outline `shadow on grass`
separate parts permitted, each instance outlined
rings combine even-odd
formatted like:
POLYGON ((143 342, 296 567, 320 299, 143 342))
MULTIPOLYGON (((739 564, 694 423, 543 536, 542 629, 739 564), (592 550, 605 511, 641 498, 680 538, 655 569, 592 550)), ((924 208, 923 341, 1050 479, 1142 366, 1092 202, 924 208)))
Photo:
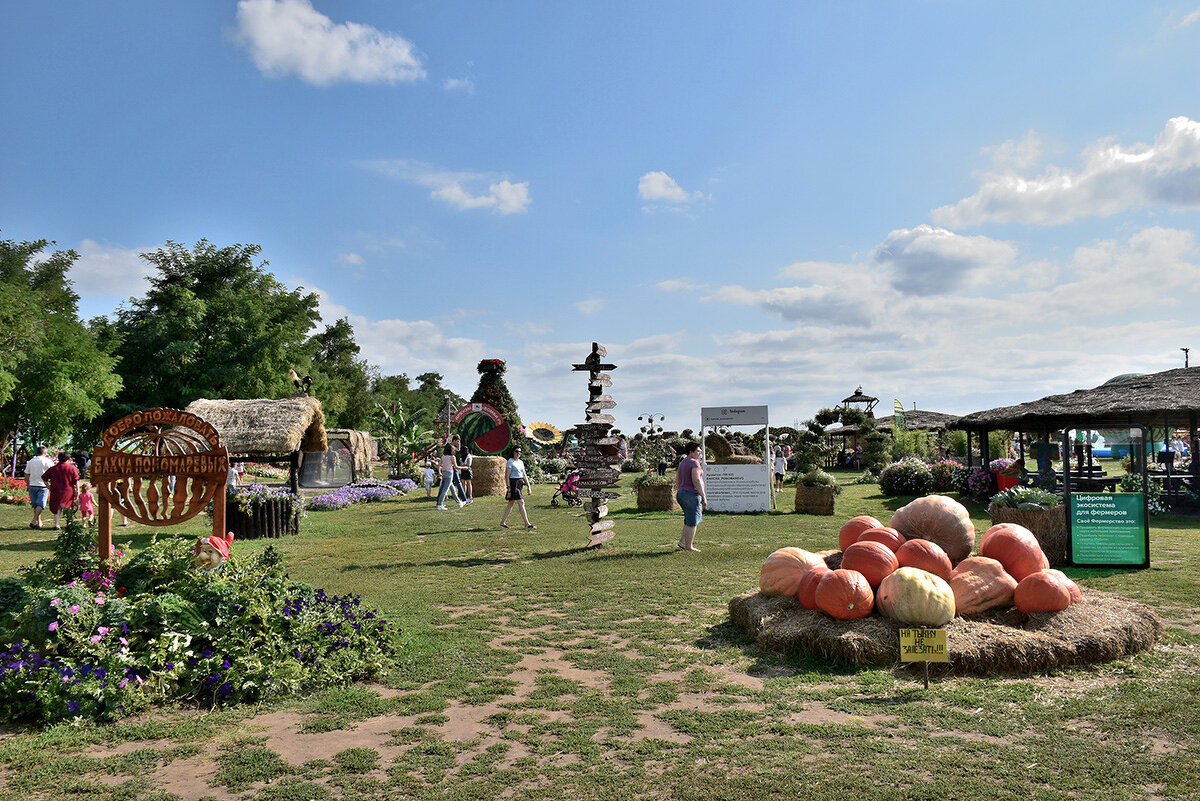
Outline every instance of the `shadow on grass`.
POLYGON ((500 557, 466 557, 455 559, 445 559, 422 562, 393 562, 370 565, 353 564, 342 568, 342 572, 357 571, 386 571, 404 568, 445 567, 470 568, 484 566, 495 566, 522 562, 555 559, 590 553, 597 554, 592 558, 597 561, 617 561, 637 559, 652 559, 673 554, 676 551, 628 552, 614 551, 606 552, 581 546, 576 548, 532 553, 527 555, 519 555, 500 557))

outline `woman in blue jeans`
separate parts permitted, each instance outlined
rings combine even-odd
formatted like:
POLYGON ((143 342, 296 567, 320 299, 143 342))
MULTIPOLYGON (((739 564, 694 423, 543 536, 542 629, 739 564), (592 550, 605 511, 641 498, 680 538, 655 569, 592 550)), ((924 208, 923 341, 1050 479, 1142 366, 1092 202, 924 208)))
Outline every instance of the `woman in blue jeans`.
POLYGON ((684 522, 681 537, 677 547, 689 551, 699 551, 693 544, 698 526, 702 519, 702 507, 707 505, 702 465, 700 461, 701 447, 700 442, 691 442, 686 446, 684 459, 678 466, 676 498, 684 512, 684 522))
POLYGON ((446 444, 439 465, 441 477, 436 508, 440 510, 446 510, 445 501, 448 492, 453 488, 460 508, 466 505, 465 496, 459 477, 458 463, 455 455, 457 445, 461 442, 457 436, 446 444))

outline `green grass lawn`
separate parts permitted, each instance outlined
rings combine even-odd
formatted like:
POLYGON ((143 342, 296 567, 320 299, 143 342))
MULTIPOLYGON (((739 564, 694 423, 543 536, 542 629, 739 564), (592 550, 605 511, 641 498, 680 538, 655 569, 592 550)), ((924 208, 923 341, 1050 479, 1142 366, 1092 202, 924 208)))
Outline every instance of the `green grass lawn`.
MULTIPOLYGON (((629 495, 611 504, 617 538, 602 550, 583 550, 588 528, 578 508, 548 506, 554 487, 542 484, 529 500, 536 531, 497 529, 504 501, 486 497, 461 510, 437 511, 421 489, 402 499, 311 515, 301 536, 275 541, 293 577, 335 593, 359 593, 404 626, 402 664, 378 686, 341 689, 263 707, 211 711, 172 709, 110 725, 64 724, 40 731, 11 726, 0 734, 0 798, 136 798, 703 799, 1180 799, 1200 797, 1200 652, 1200 530, 1195 519, 1154 518, 1151 569, 1143 571, 1066 570, 1084 586, 1122 593, 1155 607, 1169 627, 1159 648, 1126 661, 1030 677, 946 678, 923 690, 918 674, 835 666, 811 655, 766 653, 727 622, 729 597, 757 587, 758 568, 768 553, 787 544, 815 550, 835 547, 841 522, 858 513, 884 518, 909 499, 886 499, 872 486, 846 486, 834 518, 782 514, 705 516, 697 540, 700 554, 676 551, 681 515, 637 512, 629 495)), ((0 507, 0 576, 51 552, 51 532, 29 530, 26 508, 0 507)), ((116 531, 117 547, 130 553, 146 546, 154 531, 140 526, 116 531)), ((202 518, 158 535, 195 537, 206 529, 202 518)), ((260 551, 268 541, 234 542, 235 555, 260 551)), ((978 531, 990 522, 973 506, 978 531)))

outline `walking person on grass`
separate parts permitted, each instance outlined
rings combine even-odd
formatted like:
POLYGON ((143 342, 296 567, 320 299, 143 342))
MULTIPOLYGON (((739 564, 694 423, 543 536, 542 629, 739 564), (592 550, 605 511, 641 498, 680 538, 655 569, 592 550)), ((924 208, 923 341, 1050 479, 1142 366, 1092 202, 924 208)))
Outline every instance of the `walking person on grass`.
POLYGON ((677 478, 678 488, 676 498, 684 512, 684 522, 678 548, 688 551, 700 551, 693 545, 698 526, 702 519, 702 507, 707 505, 703 471, 700 460, 701 446, 699 442, 690 442, 685 448, 685 458, 678 467, 677 478))
POLYGON ((523 495, 523 489, 527 488, 531 493, 532 487, 523 462, 521 458, 522 451, 520 447, 515 447, 512 452, 512 456, 506 463, 505 473, 507 480, 507 489, 506 498, 508 502, 500 523, 502 529, 508 529, 507 520, 514 504, 519 504, 521 514, 524 520, 526 529, 537 529, 529 520, 523 495))

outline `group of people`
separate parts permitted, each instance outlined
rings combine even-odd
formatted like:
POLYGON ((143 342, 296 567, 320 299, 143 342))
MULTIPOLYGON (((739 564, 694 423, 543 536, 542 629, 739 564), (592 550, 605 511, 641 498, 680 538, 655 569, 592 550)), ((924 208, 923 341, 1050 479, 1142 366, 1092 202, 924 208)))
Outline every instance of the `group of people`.
POLYGON ((61 528, 61 515, 67 509, 78 507, 84 523, 90 522, 95 514, 95 497, 90 483, 81 479, 79 469, 68 452, 59 452, 56 460, 50 457, 45 446, 40 446, 36 455, 27 461, 24 470, 33 512, 30 528, 39 529, 43 527, 42 514, 47 508, 53 514, 55 530, 61 528))
MULTIPOLYGON (((436 509, 446 510, 445 500, 452 493, 461 508, 473 502, 473 457, 469 450, 463 450, 460 435, 455 435, 445 445, 439 461, 440 482, 438 492, 436 509)), ((423 482, 426 490, 427 498, 431 496, 435 473, 431 462, 426 462, 423 474, 423 482)))

